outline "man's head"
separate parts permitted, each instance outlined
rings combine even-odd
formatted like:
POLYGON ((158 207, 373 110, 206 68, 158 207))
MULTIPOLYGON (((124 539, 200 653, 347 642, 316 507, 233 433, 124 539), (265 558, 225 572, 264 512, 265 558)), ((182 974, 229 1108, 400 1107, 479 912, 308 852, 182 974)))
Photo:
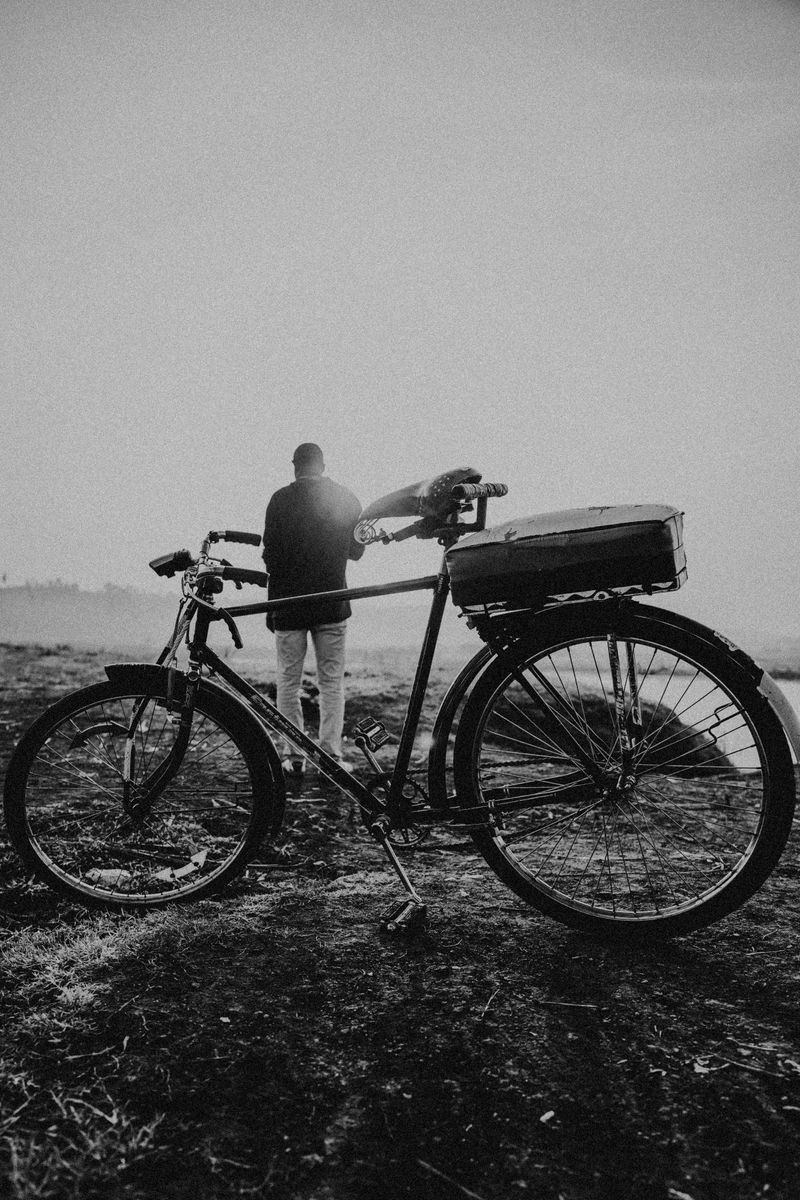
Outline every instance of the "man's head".
POLYGON ((324 471, 324 461, 321 449, 316 443, 301 443, 294 452, 292 459, 296 477, 321 475, 324 471))

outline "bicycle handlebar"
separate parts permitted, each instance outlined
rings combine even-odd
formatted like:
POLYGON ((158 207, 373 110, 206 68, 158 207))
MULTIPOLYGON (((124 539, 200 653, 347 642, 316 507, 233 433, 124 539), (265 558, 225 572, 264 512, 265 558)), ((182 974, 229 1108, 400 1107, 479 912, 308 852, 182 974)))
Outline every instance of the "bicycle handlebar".
POLYGON ((451 493, 457 500, 470 500, 502 497, 508 493, 508 486, 501 483, 483 483, 473 484, 463 483, 452 486, 451 493))
POLYGON ((220 530, 209 532, 208 537, 209 542, 223 541, 234 542, 257 546, 261 544, 261 535, 244 531, 232 530, 220 530))
POLYGON ((268 586, 269 576, 268 572, 250 569, 231 567, 225 567, 223 578, 228 579, 235 582, 246 583, 265 588, 268 586))
POLYGON ((235 583, 246 583, 262 587, 267 587, 269 579, 269 574, 263 571, 236 567, 229 565, 215 565, 202 566, 198 572, 198 578, 209 575, 235 583))

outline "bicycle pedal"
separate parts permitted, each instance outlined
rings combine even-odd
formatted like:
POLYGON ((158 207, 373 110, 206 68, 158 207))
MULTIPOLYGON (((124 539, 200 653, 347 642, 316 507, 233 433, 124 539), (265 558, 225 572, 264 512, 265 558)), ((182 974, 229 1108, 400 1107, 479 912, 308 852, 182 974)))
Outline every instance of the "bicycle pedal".
POLYGON ((380 920, 380 928, 382 932, 393 934, 413 934, 428 929, 427 905, 412 897, 406 897, 384 913, 380 920))
POLYGON ((352 734, 355 744, 361 748, 361 744, 373 753, 389 740, 390 736, 383 723, 371 717, 365 717, 353 727, 352 734))

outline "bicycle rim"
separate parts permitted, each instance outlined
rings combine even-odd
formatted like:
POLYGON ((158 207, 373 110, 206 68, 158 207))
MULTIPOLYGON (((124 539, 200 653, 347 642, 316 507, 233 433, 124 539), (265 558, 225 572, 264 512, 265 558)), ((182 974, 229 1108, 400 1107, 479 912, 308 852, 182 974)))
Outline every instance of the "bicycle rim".
POLYGON ((772 766, 780 749, 769 723, 727 659, 662 634, 649 636, 639 621, 639 632, 617 636, 609 628, 555 642, 521 658, 519 669, 488 682, 468 734, 472 742, 468 784, 474 802, 486 808, 488 825, 474 837, 491 866, 525 899, 567 923, 595 930, 671 928, 676 932, 703 925, 737 906, 765 879, 788 837, 793 804, 787 790, 784 804, 776 800, 772 766))
POLYGON ((111 906, 149 907, 217 891, 242 866, 267 828, 269 780, 245 730, 238 729, 235 717, 220 702, 199 701, 194 713, 189 740, 174 776, 152 796, 143 813, 134 815, 137 802, 152 792, 152 780, 174 752, 181 714, 161 696, 123 695, 109 685, 101 685, 73 698, 75 703, 57 707, 21 745, 8 774, 6 810, 12 841, 39 878, 85 902, 111 906))

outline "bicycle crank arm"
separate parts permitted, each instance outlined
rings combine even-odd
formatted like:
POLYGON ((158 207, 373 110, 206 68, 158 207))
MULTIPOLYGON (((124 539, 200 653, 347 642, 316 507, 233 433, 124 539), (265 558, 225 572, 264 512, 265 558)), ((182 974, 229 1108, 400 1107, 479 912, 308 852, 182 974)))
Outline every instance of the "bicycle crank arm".
POLYGON ((400 880, 406 893, 402 900, 385 913, 380 920, 380 930, 389 933, 413 933, 427 927, 427 908, 420 898, 388 839, 386 827, 387 823, 385 818, 379 818, 370 826, 370 831, 382 847, 400 880))

